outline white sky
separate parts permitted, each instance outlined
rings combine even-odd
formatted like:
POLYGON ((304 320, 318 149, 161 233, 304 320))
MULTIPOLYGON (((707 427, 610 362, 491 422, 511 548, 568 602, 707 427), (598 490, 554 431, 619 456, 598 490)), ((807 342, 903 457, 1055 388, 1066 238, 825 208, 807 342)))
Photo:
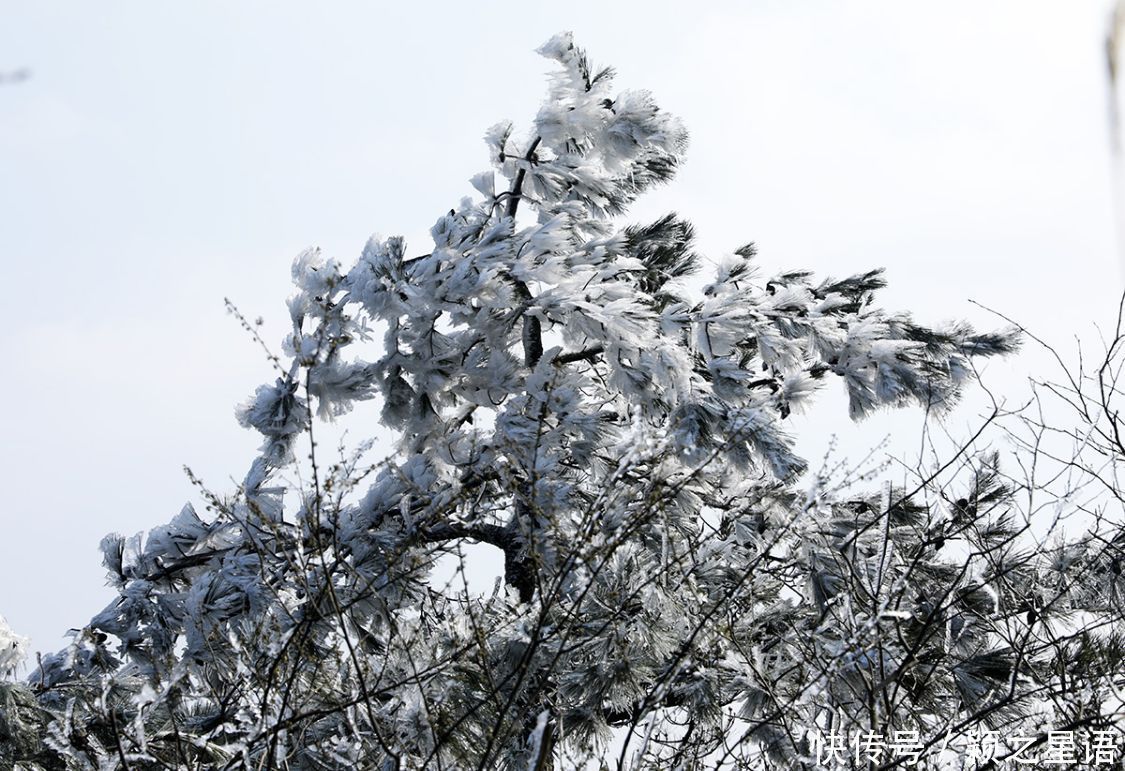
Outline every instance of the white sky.
MULTIPOLYGON (((250 316, 264 315, 271 343, 283 332, 290 259, 309 244, 350 261, 372 232, 406 235, 417 254, 428 250, 425 234, 438 215, 471 191, 466 179, 488 165, 482 132, 502 117, 526 124, 538 106, 549 64, 532 51, 555 31, 571 28, 594 61, 617 67, 619 87, 646 87, 693 132, 688 161, 677 181, 642 200, 629 219, 636 222, 675 210, 695 222, 704 251, 715 256, 755 239, 766 269, 808 268, 838 276, 885 265, 891 284, 881 302, 932 322, 957 316, 996 326, 969 298, 997 308, 1060 343, 1112 316, 1122 281, 1114 235, 1103 44, 1108 12, 1104 2, 728 2, 689 12, 683 2, 437 3, 156 2, 69 3, 7 2, 0 14, 0 73, 30 67, 30 80, 0 84, 0 255, 6 319, 0 327, 0 402, 5 408, 0 456, 0 612, 42 651, 59 646, 65 629, 83 624, 109 600, 96 544, 109 531, 132 532, 166 522, 194 493, 180 469, 185 462, 219 491, 242 477, 258 440, 234 422, 232 407, 271 375, 268 365, 222 307, 228 295, 250 316)), ((892 431, 914 443, 921 420, 916 412, 882 415, 858 432, 841 419, 845 402, 834 388, 823 409, 803 422, 807 447, 818 452, 830 431, 851 432, 846 446, 860 448, 892 431)), ((1033 352, 990 368, 988 376, 1001 390, 1044 368, 1044 357, 1033 352)), ((376 409, 371 404, 350 423, 353 434, 374 429, 376 409)))

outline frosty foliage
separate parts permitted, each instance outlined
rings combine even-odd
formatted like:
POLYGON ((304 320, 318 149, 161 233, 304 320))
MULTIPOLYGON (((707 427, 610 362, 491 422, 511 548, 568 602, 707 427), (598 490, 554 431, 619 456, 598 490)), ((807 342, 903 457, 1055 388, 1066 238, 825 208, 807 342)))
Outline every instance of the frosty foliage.
POLYGON ((4 617, 0 615, 0 678, 6 678, 13 674, 25 659, 29 642, 27 638, 16 634, 10 627, 4 617))
MULTIPOLYGON (((140 537, 107 536, 101 550, 118 597, 30 675, 17 713, 46 727, 22 758, 25 768, 573 768, 589 761, 653 768, 810 764, 810 731, 826 724, 917 728, 927 738, 984 707, 990 720, 1028 712, 1021 696, 1040 662, 1019 655, 1010 608, 1049 601, 1039 566, 1014 552, 1010 492, 991 462, 975 467, 969 491, 952 498, 930 486, 847 494, 796 454, 785 421, 827 385, 846 388, 852 416, 913 404, 935 413, 949 407, 972 376, 972 359, 1012 352, 1015 333, 978 333, 962 323, 932 328, 873 302, 884 280, 877 270, 835 280, 797 271, 762 277, 749 245, 722 259, 694 292, 685 280, 702 270, 690 223, 673 213, 647 225, 619 221, 638 194, 673 177, 687 145, 686 129, 643 91, 614 91, 612 70, 595 68, 568 35, 558 35, 539 50, 556 64, 545 101, 527 132, 503 122, 486 132, 492 167, 471 180, 476 193, 436 220, 428 253, 411 254, 401 238, 372 238, 350 266, 311 250, 296 258, 281 376, 259 388, 237 414, 264 442, 239 489, 140 537), (329 464, 314 443, 317 419, 341 417, 371 399, 399 438, 388 461, 371 465, 360 450, 329 464), (434 562, 468 541, 488 543, 504 553, 504 583, 485 595, 430 581, 434 562), (352 345, 383 329, 382 357, 365 362, 352 345), (972 561, 943 560, 940 543, 961 539, 972 561)), ((1091 694, 1112 672, 1082 674, 1091 694)), ((1092 547, 1074 558, 1094 565, 1107 552, 1092 547)), ((1089 595, 1091 613, 1107 607, 1105 597, 1089 595)))

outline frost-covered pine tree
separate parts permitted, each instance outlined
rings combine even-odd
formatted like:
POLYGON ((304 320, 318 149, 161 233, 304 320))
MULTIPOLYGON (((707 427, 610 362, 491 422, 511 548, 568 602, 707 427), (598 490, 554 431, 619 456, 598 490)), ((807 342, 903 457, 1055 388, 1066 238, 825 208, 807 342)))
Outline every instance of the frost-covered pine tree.
MULTIPOLYGON (((787 419, 824 388, 845 388, 852 418, 911 404, 939 414, 971 379, 974 359, 1012 352, 1014 333, 977 333, 962 323, 933 328, 875 304, 879 270, 833 280, 797 270, 764 279, 751 244, 737 249, 703 277, 690 223, 674 214, 640 225, 624 218, 631 203, 648 188, 671 179, 684 155, 687 131, 645 91, 614 91, 611 69, 596 69, 565 33, 539 49, 556 64, 545 102, 526 132, 502 122, 486 133, 492 168, 471 179, 476 193, 436 220, 427 254, 396 238, 371 238, 353 265, 308 250, 293 263, 292 325, 273 379, 240 408, 239 420, 264 438, 240 488, 227 496, 208 494, 206 516, 190 507, 143 537, 106 537, 102 551, 118 597, 19 685, 5 685, 0 747, 25 768, 343 768, 816 767, 818 734, 836 729, 916 732, 920 742, 1027 715, 1044 700, 1026 641, 1002 639, 1004 613, 1049 592, 1028 579, 1049 568, 1014 551, 1010 493, 993 459, 980 455, 961 495, 928 485, 857 492, 807 468, 786 431, 787 419), (344 420, 356 402, 374 400, 399 439, 393 448, 360 447, 332 461, 316 441, 320 420, 344 420), (433 568, 469 542, 487 543, 503 553, 503 581, 486 593, 433 580, 433 568), (356 344, 383 333, 378 360, 358 359, 356 344), (944 541, 966 543, 972 559, 943 558, 944 541)), ((1083 675, 1088 708, 1112 671, 1083 675)), ((1095 596, 1091 614, 1112 606, 1095 596)), ((1081 650, 1098 660, 1097 640, 1081 650)))

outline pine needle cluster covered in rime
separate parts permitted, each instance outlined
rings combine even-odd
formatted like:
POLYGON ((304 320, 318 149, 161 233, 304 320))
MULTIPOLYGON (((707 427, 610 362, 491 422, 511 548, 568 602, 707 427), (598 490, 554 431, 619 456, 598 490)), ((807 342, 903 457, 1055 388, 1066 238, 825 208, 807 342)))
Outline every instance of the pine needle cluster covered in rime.
MULTIPOLYGON (((940 722, 991 703, 1009 686, 1023 694, 1021 667, 991 625, 1004 606, 1026 601, 1028 560, 959 568, 933 548, 937 538, 978 543, 980 553, 1000 554, 1011 529, 1008 492, 991 463, 981 463, 959 507, 938 497, 921 503, 899 488, 844 499, 824 476, 809 477, 785 427, 821 387, 845 387, 854 419, 882 407, 948 408, 972 376, 974 359, 1013 351, 1014 333, 977 333, 962 323, 933 329, 872 302, 884 280, 878 270, 836 280, 799 271, 763 278, 747 245, 722 258, 705 278, 690 224, 674 213, 646 225, 620 221, 638 194, 673 177, 686 149, 687 131, 644 91, 613 91, 611 69, 595 69, 567 34, 539 49, 557 65, 544 103, 527 132, 502 122, 486 133, 492 168, 471 179, 476 194, 437 220, 429 253, 412 255, 402 238, 372 238, 350 267, 310 250, 293 263, 292 326, 274 382, 262 386, 237 414, 265 440, 240 489, 228 496, 209 495, 207 517, 191 508, 143 537, 107 537, 102 551, 119 596, 11 694, 35 694, 7 711, 43 736, 20 750, 26 768, 571 768, 589 761, 643 767, 815 765, 811 733, 827 723, 935 732, 940 722), (315 442, 317 419, 343 419, 359 401, 375 401, 399 440, 386 462, 365 461, 371 442, 332 462, 315 442), (468 542, 488 543, 504 553, 504 584, 486 594, 432 581, 433 565, 468 542), (365 362, 353 350, 383 330, 382 358, 365 362)), ((370 413, 351 414, 354 435, 370 413)), ((996 710, 1025 713, 1011 700, 996 710)))

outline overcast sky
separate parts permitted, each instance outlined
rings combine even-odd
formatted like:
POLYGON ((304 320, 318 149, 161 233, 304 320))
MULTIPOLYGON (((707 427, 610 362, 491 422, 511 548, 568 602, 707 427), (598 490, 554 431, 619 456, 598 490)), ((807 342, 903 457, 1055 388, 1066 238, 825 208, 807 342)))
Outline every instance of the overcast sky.
MULTIPOLYGON (((58 647, 67 628, 81 626, 109 600, 96 544, 107 531, 133 532, 166 522, 195 494, 180 469, 186 463, 219 492, 241 479, 258 441, 233 420, 233 406, 271 375, 269 365, 222 308, 227 295, 250 316, 263 315, 271 343, 283 334, 290 259, 310 244, 351 261, 372 232, 405 235, 416 253, 428 251, 425 235, 437 216, 471 191, 467 179, 488 164, 482 132, 501 118, 527 122, 536 111, 549 65, 532 51, 553 33, 570 28, 595 62, 615 65, 619 87, 645 87, 687 123, 693 137, 687 163, 676 182, 646 197, 628 217, 635 222, 675 210, 695 221, 703 250, 715 257, 755 239, 765 271, 802 267, 838 276, 884 265, 891 283, 881 302, 930 322, 961 316, 987 328, 997 322, 968 301, 976 298, 1061 343, 1112 315, 1122 282, 1114 229, 1103 39, 1108 15, 1105 2, 730 2, 691 12, 683 2, 454 3, 140 2, 28 2, 5 2, 0 25, 0 73, 31 70, 23 82, 0 82, 0 254, 6 319, 1 326, 0 613, 40 651, 58 647)), ((841 417, 845 400, 834 389, 821 412, 800 424, 813 451, 835 430, 857 448, 890 432, 914 442, 921 422, 916 412, 881 416, 857 433, 841 417)), ((1032 352, 990 368, 990 382, 1004 390, 1046 364, 1032 352)), ((375 406, 355 413, 352 434, 375 430, 375 406)))

